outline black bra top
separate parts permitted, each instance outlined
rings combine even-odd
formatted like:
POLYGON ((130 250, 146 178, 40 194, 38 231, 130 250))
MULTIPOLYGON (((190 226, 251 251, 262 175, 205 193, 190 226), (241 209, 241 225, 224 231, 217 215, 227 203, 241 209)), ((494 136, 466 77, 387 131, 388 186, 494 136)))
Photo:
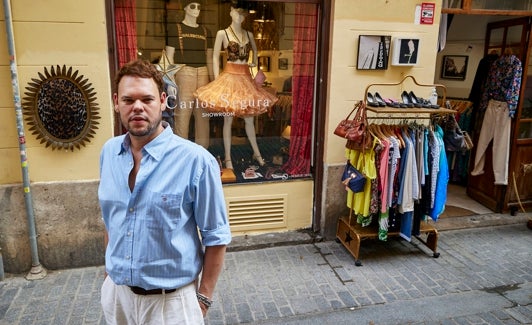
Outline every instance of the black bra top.
POLYGON ((248 61, 250 52, 253 49, 249 41, 249 35, 246 30, 246 34, 248 38, 248 42, 244 45, 242 45, 235 41, 230 40, 226 30, 224 30, 226 34, 228 40, 228 44, 226 50, 228 55, 227 60, 230 62, 234 62, 240 60, 248 61))

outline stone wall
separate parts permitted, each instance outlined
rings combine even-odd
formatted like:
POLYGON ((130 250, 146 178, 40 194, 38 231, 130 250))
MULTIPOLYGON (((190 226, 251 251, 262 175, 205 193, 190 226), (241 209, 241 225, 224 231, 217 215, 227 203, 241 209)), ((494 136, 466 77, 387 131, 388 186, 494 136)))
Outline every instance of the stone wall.
MULTIPOLYGON (((31 184, 31 196, 35 221, 39 259, 40 263, 47 269, 61 269, 104 264, 104 226, 101 218, 97 196, 98 181, 86 181, 64 183, 60 182, 31 184)), ((30 270, 32 261, 29 236, 27 212, 24 195, 21 184, 0 186, 0 246, 2 251, 5 273, 23 273, 30 270)))

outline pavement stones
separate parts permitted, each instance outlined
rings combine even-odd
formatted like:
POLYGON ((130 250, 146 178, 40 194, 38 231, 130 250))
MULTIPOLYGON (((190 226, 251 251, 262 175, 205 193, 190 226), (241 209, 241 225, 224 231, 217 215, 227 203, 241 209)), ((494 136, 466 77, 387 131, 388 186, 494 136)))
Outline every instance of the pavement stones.
MULTIPOLYGON (((262 245, 249 238, 237 238, 226 257, 225 268, 218 282, 213 306, 206 319, 206 324, 404 324, 532 324, 532 231, 523 223, 515 224, 441 231, 438 243, 439 258, 432 258, 432 252, 415 240, 410 243, 398 238, 390 238, 386 243, 373 240, 364 241, 361 246, 362 267, 355 266, 353 258, 342 245, 333 241, 321 241, 302 232, 292 235, 300 241, 291 243, 278 238, 262 245), (275 240, 284 244, 275 246, 275 240)), ((100 287, 103 280, 104 268, 99 266, 48 272, 48 276, 42 280, 28 281, 21 276, 8 276, 0 285, 0 324, 103 324, 100 305, 100 287)))

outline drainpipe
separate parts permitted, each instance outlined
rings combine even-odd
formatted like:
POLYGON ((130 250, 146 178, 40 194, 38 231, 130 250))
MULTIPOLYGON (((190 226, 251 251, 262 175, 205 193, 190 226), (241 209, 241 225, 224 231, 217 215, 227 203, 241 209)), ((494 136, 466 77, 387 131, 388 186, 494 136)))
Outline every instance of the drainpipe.
POLYGON ((23 178, 23 185, 25 204, 28 223, 29 239, 32 258, 32 267, 25 279, 32 280, 43 279, 46 275, 46 271, 41 265, 39 261, 37 243, 37 239, 33 209, 32 198, 30 188, 30 181, 28 169, 28 164, 26 152, 24 128, 23 123, 21 102, 19 94, 19 87, 16 60, 11 11, 10 0, 3 0, 5 15, 5 20, 7 35, 7 40, 10 60, 11 80, 13 91, 16 115, 20 154, 21 166, 23 178))

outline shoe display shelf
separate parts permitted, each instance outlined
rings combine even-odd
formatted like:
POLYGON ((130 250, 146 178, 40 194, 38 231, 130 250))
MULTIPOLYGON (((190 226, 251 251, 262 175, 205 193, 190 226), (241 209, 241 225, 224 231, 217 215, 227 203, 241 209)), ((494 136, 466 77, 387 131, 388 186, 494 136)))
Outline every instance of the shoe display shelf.
POLYGON ((396 118, 400 114, 409 114, 406 116, 410 118, 419 117, 425 117, 437 114, 453 114, 457 112, 451 109, 445 108, 446 102, 446 86, 439 84, 424 84, 418 83, 416 79, 411 75, 407 75, 400 81, 396 83, 376 83, 368 85, 365 90, 364 95, 365 96, 364 100, 367 110, 377 113, 385 114, 391 118, 396 118), (439 101, 439 108, 434 108, 414 107, 410 108, 398 107, 400 108, 386 106, 382 107, 375 107, 368 104, 368 96, 370 88, 377 86, 381 87, 394 86, 402 86, 408 79, 412 79, 413 83, 419 87, 436 88, 442 90, 442 97, 439 101))

